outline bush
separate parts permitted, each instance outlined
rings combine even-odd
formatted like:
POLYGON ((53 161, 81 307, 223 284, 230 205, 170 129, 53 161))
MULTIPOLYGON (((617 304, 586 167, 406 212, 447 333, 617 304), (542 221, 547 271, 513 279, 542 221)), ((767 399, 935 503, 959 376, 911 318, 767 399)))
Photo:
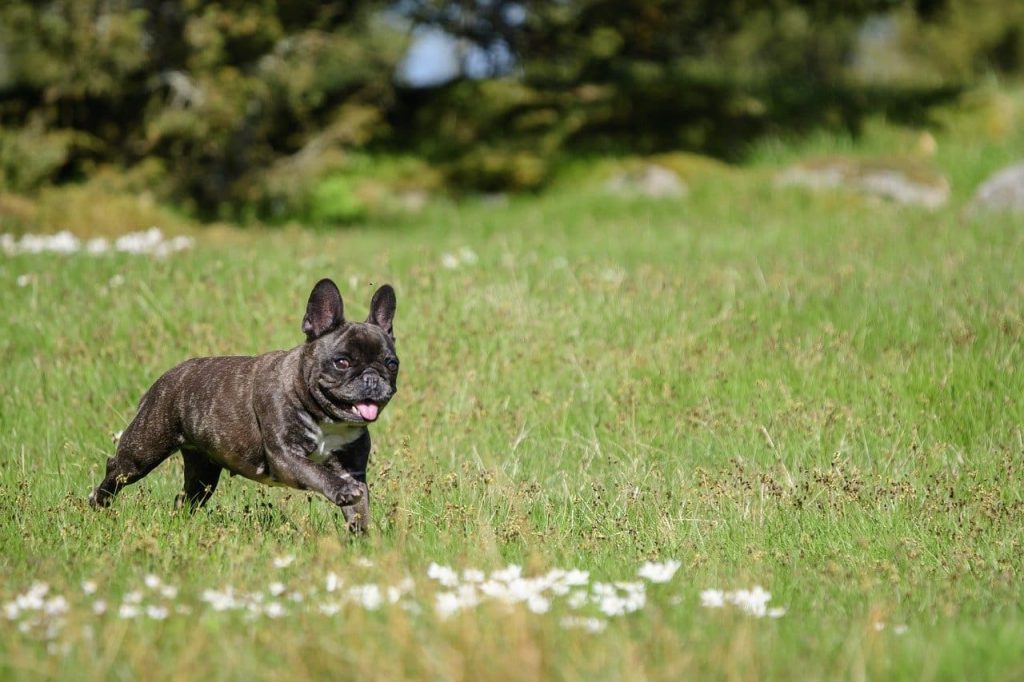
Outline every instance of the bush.
POLYGON ((318 183, 312 193, 309 209, 309 217, 314 223, 323 224, 343 224, 355 222, 366 217, 367 207, 357 195, 357 189, 355 181, 349 176, 339 174, 330 176, 318 183))

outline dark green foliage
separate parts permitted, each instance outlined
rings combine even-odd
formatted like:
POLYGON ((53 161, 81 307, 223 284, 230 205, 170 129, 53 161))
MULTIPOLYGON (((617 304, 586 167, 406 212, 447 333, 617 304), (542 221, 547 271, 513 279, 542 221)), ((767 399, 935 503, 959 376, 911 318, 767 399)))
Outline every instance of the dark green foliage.
MULTIPOLYGON (((1013 72, 1024 66, 1024 4, 1007 0, 940 0, 914 3, 903 0, 858 0, 840 3, 817 0, 571 0, 554 3, 540 0, 422 0, 413 14, 490 52, 512 51, 520 77, 508 82, 506 97, 488 98, 484 88, 497 89, 493 84, 461 84, 437 99, 416 103, 418 120, 432 130, 457 120, 459 134, 448 138, 462 148, 429 149, 456 166, 455 177, 489 178, 475 171, 478 144, 494 146, 496 137, 510 154, 523 146, 523 136, 537 144, 543 159, 560 150, 652 152, 685 148, 732 159, 741 158, 753 139, 767 133, 791 132, 824 126, 857 132, 865 116, 878 112, 916 123, 927 122, 927 109, 994 67, 1013 72), (486 100, 491 103, 470 113, 459 107, 462 102, 486 100), (883 43, 883 55, 871 54, 872 40, 883 43)), ((411 128, 410 144, 419 139, 421 128, 411 128)))
POLYGON ((986 72, 1018 72, 1024 64, 1024 4, 1014 0, 770 0, 402 0, 287 0, 6 0, 0 7, 0 191, 27 193, 46 185, 91 177, 99 167, 133 168, 145 159, 153 191, 204 217, 351 220, 362 215, 361 188, 353 179, 352 150, 402 156, 413 153, 439 169, 450 186, 487 191, 538 189, 547 183, 560 159, 574 153, 648 153, 689 150, 738 160, 758 136, 827 127, 857 132, 865 116, 881 113, 918 124, 928 122, 928 108, 986 72), (395 72, 413 23, 435 26, 478 48, 493 79, 462 78, 428 91, 395 85, 395 72))
POLYGON ((130 166, 151 155, 164 160, 165 191, 188 202, 201 214, 238 216, 240 206, 255 206, 259 212, 274 215, 276 205, 302 203, 307 185, 300 181, 303 170, 314 170, 308 184, 335 165, 345 147, 362 144, 381 130, 382 115, 392 100, 391 75, 404 49, 403 38, 377 18, 378 2, 216 2, 206 1, 56 0, 40 8, 36 2, 8 1, 0 11, 0 45, 9 65, 0 82, 5 97, 0 108, 3 126, 30 132, 0 133, 0 183, 8 189, 25 190, 44 182, 85 175, 97 159, 130 166), (28 141, 41 142, 42 158, 32 159, 17 150, 28 141), (287 168, 291 182, 274 182, 282 165, 287 168))

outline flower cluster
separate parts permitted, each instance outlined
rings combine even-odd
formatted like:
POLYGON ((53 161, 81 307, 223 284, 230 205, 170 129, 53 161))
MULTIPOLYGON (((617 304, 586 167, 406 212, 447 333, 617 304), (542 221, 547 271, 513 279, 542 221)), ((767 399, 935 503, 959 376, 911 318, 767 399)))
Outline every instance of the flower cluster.
POLYGON ((194 246, 194 239, 186 236, 165 237, 159 228, 153 226, 147 230, 125 234, 112 241, 102 237, 89 239, 84 241, 67 231, 62 231, 52 235, 40 235, 26 234, 18 238, 10 234, 0 234, 0 248, 6 255, 49 253, 55 253, 68 255, 83 252, 94 256, 114 252, 163 257, 182 251, 190 249, 194 246))
MULTIPOLYGON (((240 590, 231 586, 203 588, 193 599, 179 599, 179 589, 153 573, 143 576, 140 585, 121 594, 120 598, 103 598, 95 580, 82 581, 80 596, 53 594, 48 584, 37 582, 2 606, 3 615, 23 632, 40 634, 53 644, 72 610, 88 612, 98 617, 160 621, 176 615, 235 612, 250 620, 260 618, 277 619, 299 614, 317 614, 330 617, 352 608, 374 611, 392 606, 421 614, 423 598, 416 600, 417 582, 408 576, 393 584, 360 582, 349 584, 333 570, 318 578, 291 576, 297 559, 290 554, 271 560, 272 579, 258 589, 240 590)), ((540 575, 529 576, 516 564, 488 572, 473 568, 461 570, 431 562, 425 576, 438 587, 425 593, 437 617, 443 620, 485 604, 524 609, 534 614, 561 613, 560 626, 594 634, 605 630, 610 620, 640 611, 648 604, 648 585, 670 583, 680 567, 679 561, 645 562, 637 571, 638 580, 595 582, 587 570, 554 568, 540 575)), ((700 603, 709 609, 731 606, 755 617, 781 618, 786 609, 768 606, 772 595, 760 587, 731 591, 708 589, 700 593, 700 603)), ((352 561, 365 570, 375 565, 363 557, 352 561)), ((680 604, 679 595, 669 597, 668 604, 680 604)))
POLYGON ((771 599, 771 593, 767 592, 760 586, 755 586, 751 589, 741 589, 733 591, 724 591, 716 589, 709 589, 702 591, 700 595, 701 605, 707 608, 723 608, 727 605, 733 606, 748 614, 758 618, 779 618, 786 614, 786 609, 782 607, 769 608, 768 604, 771 599))
POLYGON ((470 266, 475 265, 478 261, 478 256, 474 251, 467 247, 462 247, 455 253, 446 252, 441 255, 441 264, 448 269, 456 269, 463 266, 470 266))

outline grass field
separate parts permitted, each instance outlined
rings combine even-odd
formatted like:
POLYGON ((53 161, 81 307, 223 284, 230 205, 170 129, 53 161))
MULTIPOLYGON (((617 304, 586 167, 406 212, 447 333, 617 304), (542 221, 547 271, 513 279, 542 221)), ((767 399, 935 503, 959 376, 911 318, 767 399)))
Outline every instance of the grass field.
POLYGON ((968 220, 960 212, 974 185, 1024 147, 1024 139, 939 133, 936 165, 953 178, 954 200, 935 213, 835 194, 776 189, 770 177, 779 164, 805 153, 889 151, 915 134, 881 126, 856 143, 818 137, 800 146, 766 145, 751 165, 695 180, 686 199, 651 201, 612 198, 581 184, 537 198, 432 205, 418 215, 338 231, 217 229, 198 234, 195 249, 160 259, 129 255, 17 255, 0 259, 0 605, 0 678, 6 679, 735 679, 1019 679, 1024 676, 1024 351, 1024 224, 1007 216, 968 220), (171 513, 181 481, 181 458, 174 457, 100 513, 85 502, 141 393, 166 369, 190 356, 255 353, 297 345, 308 288, 323 275, 337 280, 352 318, 363 317, 374 284, 389 280, 398 290, 399 393, 372 432, 373 532, 352 541, 325 499, 226 479, 207 509, 193 517, 171 513), (731 605, 710 609, 701 591, 754 588, 770 591, 774 619, 731 605), (681 564, 665 583, 637 576, 646 560, 681 564))

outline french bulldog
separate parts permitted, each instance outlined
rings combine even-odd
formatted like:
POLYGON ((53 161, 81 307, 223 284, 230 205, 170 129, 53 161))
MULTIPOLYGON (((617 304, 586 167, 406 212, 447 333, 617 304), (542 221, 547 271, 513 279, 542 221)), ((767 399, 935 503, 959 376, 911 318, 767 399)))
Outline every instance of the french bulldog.
POLYGON ((396 295, 391 285, 382 285, 373 295, 366 322, 347 322, 343 315, 343 302, 337 286, 328 278, 316 283, 310 295, 301 327, 307 340, 296 348, 251 356, 204 357, 187 360, 162 375, 142 397, 136 415, 121 435, 114 457, 107 459, 106 475, 88 498, 93 507, 107 507, 122 488, 139 481, 177 450, 184 458, 184 488, 175 499, 175 507, 193 510, 205 505, 215 490, 223 470, 266 484, 316 491, 341 508, 350 530, 365 533, 370 519, 366 468, 371 446, 368 428, 395 394, 399 366, 392 325, 396 309, 396 295))

